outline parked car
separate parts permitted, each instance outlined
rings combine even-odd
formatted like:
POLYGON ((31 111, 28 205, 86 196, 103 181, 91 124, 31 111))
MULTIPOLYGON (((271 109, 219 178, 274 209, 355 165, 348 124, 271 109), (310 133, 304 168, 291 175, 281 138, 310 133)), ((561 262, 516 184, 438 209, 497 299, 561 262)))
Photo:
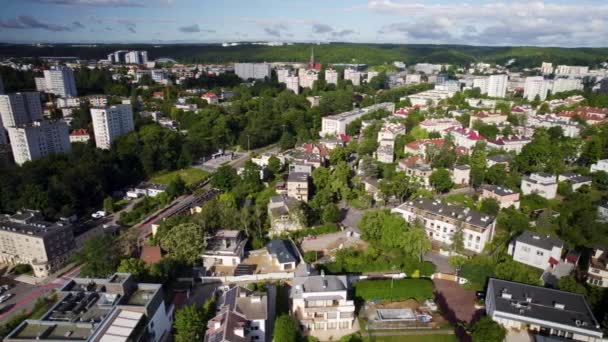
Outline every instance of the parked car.
POLYGON ((105 211, 101 210, 99 211, 98 211, 92 214, 91 216, 96 219, 102 218, 106 216, 108 214, 105 211))
POLYGON ((7 293, 1 296, 0 297, 0 303, 2 303, 6 301, 12 297, 14 295, 11 293, 7 293))

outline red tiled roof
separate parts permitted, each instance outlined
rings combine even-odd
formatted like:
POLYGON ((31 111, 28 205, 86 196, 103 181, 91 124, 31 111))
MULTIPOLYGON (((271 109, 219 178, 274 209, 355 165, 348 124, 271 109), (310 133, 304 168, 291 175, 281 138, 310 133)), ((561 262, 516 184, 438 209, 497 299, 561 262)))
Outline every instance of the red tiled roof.
POLYGON ((162 255, 161 248, 158 246, 144 246, 141 252, 140 259, 144 261, 145 263, 149 265, 154 264, 158 262, 162 259, 162 255))
POLYGON ((324 157, 328 156, 329 152, 326 146, 319 144, 309 143, 305 143, 303 146, 304 152, 307 154, 318 154, 319 156, 324 157))
POLYGON ((350 141, 350 136, 346 134, 339 134, 338 137, 342 142, 347 143, 350 141))
POLYGON ((415 155, 417 156, 412 156, 405 159, 399 162, 399 164, 406 167, 410 167, 420 162, 422 158, 420 157, 422 156, 415 155))
POLYGON ((474 140, 480 140, 485 139, 485 137, 479 134, 476 130, 468 129, 460 127, 451 127, 444 130, 447 132, 455 132, 460 134, 461 135, 466 135, 467 139, 474 140))
POLYGON ((427 139, 419 140, 406 144, 406 147, 410 149, 417 150, 418 150, 423 146, 427 144, 433 144, 437 146, 443 146, 444 142, 444 139, 439 138, 437 139, 427 139))
POLYGON ((208 92, 203 95, 201 96, 206 98, 213 97, 217 97, 217 95, 213 92, 208 92))
POLYGON ((559 264, 559 261, 555 259, 552 257, 550 257, 549 262, 550 264, 555 266, 555 265, 559 264))
POLYGON ((71 132, 70 135, 73 136, 88 136, 89 134, 87 130, 82 128, 78 129, 76 129, 71 132))

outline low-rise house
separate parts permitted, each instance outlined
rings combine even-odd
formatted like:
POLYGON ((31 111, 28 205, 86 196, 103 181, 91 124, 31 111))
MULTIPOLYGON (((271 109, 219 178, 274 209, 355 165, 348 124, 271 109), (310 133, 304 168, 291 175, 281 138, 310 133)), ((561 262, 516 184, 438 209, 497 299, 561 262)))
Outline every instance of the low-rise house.
POLYGON ((440 149, 444 143, 444 139, 422 139, 424 140, 419 140, 409 143, 404 146, 404 152, 415 155, 425 156, 428 148, 432 145, 432 148, 440 149))
POLYGON ((4 341, 15 342, 38 341, 66 342, 77 341, 105 342, 112 341, 140 341, 161 342, 170 339, 174 310, 174 306, 166 304, 162 284, 137 283, 131 274, 116 273, 106 279, 82 278, 72 278, 58 292, 59 301, 38 319, 29 319, 24 321, 5 337, 4 341))
POLYGON ((457 146, 461 146, 471 150, 475 146, 477 142, 486 139, 476 131, 472 129, 468 129, 460 127, 452 127, 445 130, 446 133, 451 136, 454 140, 454 144, 457 146))
POLYGON ((608 221, 608 202, 604 203, 603 203, 598 206, 598 216, 599 220, 604 221, 604 222, 608 221))
POLYGON ((593 253, 589 261, 589 265, 587 272, 587 283, 597 286, 602 287, 608 287, 608 248, 604 246, 597 246, 593 249, 593 253))
POLYGON ((471 169, 470 166, 466 165, 455 165, 452 170, 450 170, 452 181, 457 185, 468 185, 470 180, 470 173, 471 169))
POLYGON ((507 120, 507 115, 503 115, 502 113, 479 112, 471 116, 470 121, 470 127, 472 128, 475 123, 475 122, 480 121, 485 124, 497 124, 508 121, 507 120))
POLYGON ((379 184, 379 180, 374 178, 368 177, 363 177, 361 180, 362 184, 363 182, 364 188, 366 193, 377 201, 381 199, 380 194, 379 184))
POLYGON ((290 163, 292 164, 289 164, 289 173, 295 172, 298 173, 303 173, 307 174, 311 176, 315 166, 308 164, 294 163, 290 163))
POLYGON ((490 278, 487 287, 485 301, 487 315, 503 326, 510 329, 525 330, 538 334, 551 336, 557 338, 593 342, 601 342, 603 335, 602 330, 583 295, 559 290, 490 278))
POLYGON ((459 206, 449 204, 445 204, 431 199, 420 198, 403 203, 398 207, 391 210, 392 213, 396 213, 400 215, 408 222, 412 222, 419 221, 423 226, 428 236, 432 241, 436 241, 450 246, 453 242, 453 238, 456 232, 461 230, 463 238, 463 244, 465 249, 476 253, 480 253, 488 242, 493 238, 495 229, 495 217, 459 206))
POLYGON ((144 196, 154 197, 166 191, 167 185, 163 184, 148 182, 142 182, 134 188, 126 192, 127 197, 132 198, 138 198, 144 196))
POLYGON ((305 223, 306 219, 300 203, 296 199, 285 196, 274 196, 270 198, 268 205, 268 214, 271 226, 269 234, 271 236, 277 236, 288 232, 297 231, 305 228, 306 224, 305 223))
POLYGON ((262 168, 267 168, 270 160, 273 157, 279 159, 281 165, 285 165, 285 158, 281 155, 277 155, 265 153, 257 157, 254 157, 250 160, 254 163, 262 168))
POLYGON ((269 241, 266 245, 267 252, 271 259, 273 264, 283 271, 293 271, 295 270, 299 260, 299 255, 293 243, 289 240, 274 239, 274 240, 269 241))
POLYGON ((558 181, 561 182, 568 182, 571 186, 573 191, 577 190, 584 185, 591 186, 592 182, 592 178, 587 176, 583 176, 579 174, 569 173, 563 173, 558 176, 558 181))
POLYGON ((595 163, 591 165, 590 170, 592 172, 596 172, 600 171, 607 172, 608 174, 608 159, 603 159, 605 160, 599 160, 595 163))
POLYGON ((308 202, 309 198, 309 174, 300 172, 290 172, 288 176, 287 187, 287 195, 300 201, 308 202))
POLYGON ((442 136, 444 136, 447 129, 451 127, 460 127, 461 123, 455 119, 451 118, 443 118, 439 119, 428 119, 419 123, 420 127, 424 129, 428 132, 434 132, 438 133, 442 136))
POLYGON ((219 103, 219 97, 213 92, 207 92, 201 96, 201 99, 205 101, 210 105, 214 105, 219 103))
POLYGON ((538 194, 538 195, 547 199, 552 199, 556 197, 558 184, 557 185, 556 177, 550 174, 544 173, 534 173, 529 176, 523 176, 521 183, 521 188, 523 195, 538 194))
POLYGON ((221 266, 235 266, 241 263, 245 252, 245 247, 247 240, 241 231, 235 230, 219 230, 215 235, 207 240, 205 249, 202 256, 203 263, 207 268, 218 265, 221 266))
POLYGON ((347 277, 342 275, 315 275, 299 277, 294 278, 290 294, 291 304, 291 312, 298 322, 304 333, 315 336, 316 332, 324 332, 331 331, 337 335, 346 335, 352 332, 355 321, 355 308, 354 301, 348 299, 348 288, 347 277))
POLYGON ((389 140, 394 141, 398 135, 402 135, 406 133, 406 130, 404 125, 400 123, 392 122, 389 121, 384 123, 378 134, 377 140, 380 142, 383 140, 389 140))
POLYGON ((537 233, 530 231, 525 231, 510 242, 508 249, 508 253, 513 256, 513 260, 543 270, 556 266, 561 259, 564 243, 559 238, 544 234, 537 233))
POLYGON ((91 140, 90 133, 85 129, 75 129, 70 133, 69 137, 70 143, 86 143, 91 140))
POLYGON ((481 199, 489 199, 487 198, 495 199, 499 204, 501 208, 507 208, 512 206, 517 209, 519 209, 520 203, 520 194, 517 192, 502 186, 486 184, 482 186, 482 190, 481 199))
POLYGON ((234 286, 223 293, 219 299, 217 304, 218 312, 216 316, 209 320, 205 333, 204 342, 239 342, 254 341, 263 342, 272 340, 272 331, 274 319, 274 312, 275 298, 270 298, 270 293, 257 293, 240 286, 234 286))
POLYGON ((386 163, 393 163, 394 161, 394 141, 392 140, 381 140, 377 149, 376 154, 376 158, 379 162, 386 163))
POLYGON ((425 188, 429 189, 431 188, 430 181, 430 177, 433 171, 430 165, 425 163, 419 158, 411 157, 399 163, 398 169, 405 172, 409 176, 420 182, 425 188))
POLYGON ((492 149, 498 149, 503 150, 507 152, 511 152, 520 153, 523 147, 527 144, 531 142, 530 138, 522 136, 510 135, 512 136, 507 136, 497 137, 496 139, 492 139, 487 141, 487 148, 492 149))
POLYGON ((500 154, 496 155, 493 155, 487 156, 486 160, 488 169, 489 168, 493 166, 500 164, 500 165, 504 165, 506 170, 508 170, 509 166, 510 161, 511 162, 512 158, 510 155, 506 154, 500 154))

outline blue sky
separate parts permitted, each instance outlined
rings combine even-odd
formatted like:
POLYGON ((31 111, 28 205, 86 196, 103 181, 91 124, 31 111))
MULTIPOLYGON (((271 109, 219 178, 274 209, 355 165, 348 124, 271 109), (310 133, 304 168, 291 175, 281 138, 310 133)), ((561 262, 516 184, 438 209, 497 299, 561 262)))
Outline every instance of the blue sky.
POLYGON ((337 41, 383 43, 418 43, 488 45, 593 46, 608 46, 608 3, 604 1, 567 1, 563 0, 541 1, 486 1, 472 0, 467 2, 442 0, 259 0, 0 0, 0 41, 37 42, 168 42, 279 41, 337 41))

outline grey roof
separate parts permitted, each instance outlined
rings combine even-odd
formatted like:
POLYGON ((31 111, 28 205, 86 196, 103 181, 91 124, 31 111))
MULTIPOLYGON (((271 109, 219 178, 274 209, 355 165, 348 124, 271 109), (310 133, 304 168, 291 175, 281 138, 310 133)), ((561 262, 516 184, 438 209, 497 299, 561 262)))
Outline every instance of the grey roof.
POLYGON ((266 244, 267 252, 277 258, 278 262, 282 264, 286 263, 297 262, 297 253, 295 252, 293 244, 289 241, 285 240, 276 239, 271 241, 266 244))
POLYGON ((244 315, 248 320, 265 319, 267 318, 267 297, 264 295, 256 294, 252 291, 240 286, 234 286, 222 294, 217 307, 222 308, 226 307, 229 311, 235 311, 244 315))
POLYGON ((493 301, 495 305, 494 312, 488 314, 499 315, 503 313, 519 316, 521 321, 528 319, 533 319, 545 321, 549 323, 561 324, 574 328, 583 329, 595 334, 601 333, 600 327, 589 307, 583 295, 579 294, 498 279, 490 278, 486 295, 486 303, 493 301), (560 304, 564 307, 559 308, 560 304))
POLYGON ((472 168, 468 165, 456 165, 455 164, 454 169, 465 170, 469 170, 472 168))
POLYGON ((423 198, 419 198, 414 200, 406 202, 399 206, 399 208, 407 209, 407 207, 414 207, 439 216, 447 217, 454 219, 485 229, 489 227, 494 222, 495 218, 494 216, 485 214, 483 213, 459 206, 450 204, 446 204, 435 200, 423 198))
POLYGON ((499 154, 501 155, 497 155, 487 156, 487 160, 489 160, 493 161, 497 163, 507 163, 511 161, 512 159, 512 157, 510 155, 506 154, 499 154))
POLYGON ((516 192, 508 188, 495 185, 488 184, 484 184, 486 185, 483 185, 483 189, 485 189, 500 196, 505 196, 510 195, 515 193, 516 192))
POLYGON ((564 173, 560 175, 560 176, 567 179, 568 182, 575 184, 591 182, 592 178, 588 176, 583 176, 579 174, 569 173, 564 173))
POLYGON ((347 289, 347 283, 346 276, 326 275, 314 275, 316 276, 300 277, 294 277, 294 290, 298 291, 298 286, 300 286, 303 293, 320 292, 324 292, 341 291, 347 289))
POLYGON ((43 218, 39 211, 31 210, 23 210, 11 215, 0 216, 0 230, 40 237, 56 232, 60 230, 71 229, 71 225, 63 221, 59 221, 55 223, 47 221, 43 218))
POLYGON ((288 181, 291 182, 306 182, 308 179, 308 174, 303 172, 290 172, 288 177, 288 181))
POLYGON ((564 244, 562 240, 556 237, 544 234, 537 233, 527 230, 520 235, 515 239, 516 242, 520 242, 540 248, 547 250, 550 250, 554 247, 562 248, 564 244))

